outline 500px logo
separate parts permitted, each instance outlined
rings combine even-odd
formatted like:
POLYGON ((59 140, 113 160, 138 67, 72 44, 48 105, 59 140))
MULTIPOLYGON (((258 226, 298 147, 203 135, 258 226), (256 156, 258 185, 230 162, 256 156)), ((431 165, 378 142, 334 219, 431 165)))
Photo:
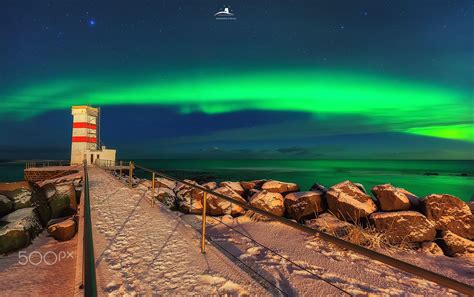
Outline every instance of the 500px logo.
POLYGON ((35 266, 39 265, 43 263, 47 265, 53 265, 59 262, 64 259, 73 258, 73 252, 67 251, 62 251, 58 252, 48 251, 44 253, 44 254, 38 251, 34 251, 28 254, 26 251, 20 251, 18 254, 18 264, 23 265, 31 264, 35 266))

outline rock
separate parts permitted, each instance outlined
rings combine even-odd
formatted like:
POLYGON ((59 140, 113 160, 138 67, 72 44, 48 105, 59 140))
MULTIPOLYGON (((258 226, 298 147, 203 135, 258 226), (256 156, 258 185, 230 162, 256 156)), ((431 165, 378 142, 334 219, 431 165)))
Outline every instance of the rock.
POLYGON ((448 230, 459 236, 472 240, 474 240, 474 217, 468 205, 460 199, 454 196, 446 194, 431 194, 423 199, 422 204, 422 211, 426 216, 426 217, 434 222, 437 230, 448 230))
POLYGON ((18 250, 27 246, 31 243, 32 239, 40 233, 42 228, 40 223, 33 208, 24 208, 15 211, 5 216, 0 219, 0 241, 0 254, 3 254, 18 250))
MULTIPOLYGON (((231 215, 234 217, 245 213, 245 209, 238 205, 217 197, 213 195, 207 195, 207 213, 211 215, 227 215, 225 214, 231 215)), ((214 190, 214 191, 218 193, 229 197, 242 202, 246 203, 246 200, 237 193, 231 189, 227 187, 220 187, 214 190)))
POLYGON ((376 197, 379 203, 381 210, 386 211, 408 210, 411 206, 410 201, 406 194, 402 192, 397 188, 389 184, 384 184, 375 186, 371 190, 376 197))
POLYGON ((76 233, 76 222, 73 218, 69 218, 65 220, 51 225, 47 228, 48 233, 54 238, 59 241, 66 241, 72 239, 76 233))
POLYGON ((309 190, 310 191, 321 192, 319 193, 325 194, 328 190, 327 188, 320 184, 316 183, 314 184, 313 184, 309 190))
POLYGON ((261 192, 261 190, 255 189, 250 189, 247 194, 248 199, 246 200, 248 200, 254 195, 261 192))
POLYGON ((215 182, 208 182, 203 184, 202 185, 202 186, 210 190, 215 190, 213 189, 217 188, 217 183, 215 182))
POLYGON ((177 183, 174 181, 164 178, 156 178, 155 181, 155 187, 165 187, 169 189, 173 189, 175 188, 177 183))
MULTIPOLYGON (((176 200, 177 206, 179 210, 185 213, 189 213, 198 214, 202 213, 203 207, 202 203, 203 195, 202 191, 187 185, 183 184, 179 186, 179 190, 176 193, 176 200)), ((187 181, 193 184, 198 185, 198 183, 194 181, 187 181)))
POLYGON ((423 215, 415 211, 398 211, 394 212, 384 212, 386 213, 379 212, 371 214, 370 219, 374 225, 376 230, 384 233, 386 237, 391 243, 398 244, 404 242, 421 242, 434 240, 436 235, 436 230, 434 224, 423 215))
POLYGON ((446 255, 451 256, 458 256, 465 257, 474 258, 474 241, 469 240, 457 235, 449 230, 441 231, 441 237, 440 244, 444 251, 446 255))
POLYGON ((326 196, 327 203, 330 211, 339 218, 344 220, 357 222, 360 218, 364 218, 377 210, 377 208, 373 200, 353 183, 349 181, 345 181, 331 187, 327 192, 325 196, 326 196))
POLYGON ((347 222, 340 220, 332 214, 326 213, 322 213, 318 218, 307 221, 305 224, 310 227, 317 230, 339 237, 343 237, 347 235, 350 231, 355 226, 347 222))
POLYGON ((255 194, 249 199, 250 204, 253 206, 278 216, 283 216, 285 212, 284 199, 280 193, 272 192, 266 190, 262 190, 262 191, 255 194))
POLYGON ((14 204, 13 203, 10 199, 3 195, 0 195, 0 217, 1 217, 13 211, 14 204))
POLYGON ((247 191, 252 189, 261 188, 261 186, 268 180, 262 179, 260 180, 246 181, 242 181, 240 182, 243 189, 247 191))
POLYGON ((170 189, 165 187, 161 187, 163 188, 155 189, 154 195, 157 200, 161 202, 163 202, 167 196, 173 197, 174 200, 176 196, 176 194, 170 189))
POLYGON ((290 183, 272 180, 271 180, 264 183, 261 188, 269 192, 284 194, 287 193, 299 191, 299 187, 298 185, 294 183, 290 183))
MULTIPOLYGON (((186 188, 187 188, 191 187, 183 183, 179 182, 177 182, 175 187, 173 189, 174 192, 176 193, 180 191, 181 189, 186 188)), ((192 180, 185 179, 184 181, 188 183, 195 184, 197 184, 198 183, 192 180)))
POLYGON ((51 218, 56 218, 70 214, 74 204, 73 199, 75 202, 75 189, 73 183, 65 183, 63 184, 48 184, 44 186, 46 195, 51 211, 51 218))
POLYGON ((3 195, 8 197, 13 203, 13 209, 16 210, 24 208, 27 208, 32 206, 32 192, 30 188, 24 187, 20 187, 9 191, 2 191, 3 195))
POLYGON ((399 192, 403 193, 407 197, 410 202, 410 203, 414 209, 415 207, 417 210, 421 203, 419 197, 412 193, 402 188, 397 188, 399 192))
POLYGON ((323 212, 326 208, 325 202, 323 198, 323 194, 319 192, 308 191, 304 192, 294 192, 286 195, 284 199, 284 204, 288 214, 290 218, 292 218, 298 221, 302 218, 306 216, 313 215, 323 212))
POLYGON ((434 242, 423 242, 421 245, 421 251, 426 254, 430 255, 443 256, 444 254, 442 249, 434 242))
POLYGON ((221 188, 223 186, 227 187, 231 189, 238 194, 242 196, 245 192, 245 189, 242 187, 240 182, 233 182, 227 181, 225 182, 221 182, 220 184, 221 188))

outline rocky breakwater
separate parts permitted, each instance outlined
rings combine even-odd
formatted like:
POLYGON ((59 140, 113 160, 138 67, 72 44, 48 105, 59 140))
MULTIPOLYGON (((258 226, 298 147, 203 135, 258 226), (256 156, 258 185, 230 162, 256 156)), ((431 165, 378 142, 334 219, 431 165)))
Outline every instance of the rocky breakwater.
MULTIPOLYGON (((252 181, 239 181, 209 182, 201 184, 201 186, 279 216, 294 220, 319 230, 359 244, 370 246, 370 236, 387 246, 408 246, 426 254, 474 258, 474 219, 472 211, 467 204, 458 198, 447 194, 434 194, 421 198, 405 189, 388 184, 377 185, 371 189, 371 193, 367 192, 363 185, 349 181, 344 181, 328 188, 316 183, 307 191, 302 191, 297 184, 273 180, 254 180, 252 181), (354 234, 358 234, 359 239, 354 241, 354 234)), ((169 208, 186 213, 201 214, 203 209, 203 192, 187 185, 157 178, 156 183, 155 198, 169 208)), ((245 215, 257 220, 267 220, 267 218, 212 195, 208 195, 206 208, 209 215, 215 216, 228 215, 235 216, 245 215)), ((140 185, 149 188, 151 181, 144 181, 140 185)), ((195 181, 185 180, 192 184, 199 184, 195 181)))
POLYGON ((64 178, 60 180, 49 181, 43 181, 39 183, 17 182, 0 184, 0 254, 6 254, 23 248, 29 245, 35 237, 45 229, 47 229, 49 234, 57 240, 68 240, 73 237, 76 232, 76 222, 75 215, 77 211, 81 181, 81 177, 76 176, 70 179, 64 178), (68 229, 68 232, 63 232, 64 229, 68 229))

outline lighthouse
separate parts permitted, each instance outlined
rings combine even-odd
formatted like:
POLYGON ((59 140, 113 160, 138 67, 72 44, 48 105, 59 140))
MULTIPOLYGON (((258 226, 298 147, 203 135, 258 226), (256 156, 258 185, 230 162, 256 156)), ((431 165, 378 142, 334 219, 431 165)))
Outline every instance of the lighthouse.
POLYGON ((86 160, 88 164, 92 164, 101 159, 104 160, 115 161, 116 150, 106 149, 106 146, 101 146, 100 137, 100 110, 101 109, 89 106, 72 106, 71 113, 73 117, 71 152, 71 165, 84 163, 82 162, 86 160))

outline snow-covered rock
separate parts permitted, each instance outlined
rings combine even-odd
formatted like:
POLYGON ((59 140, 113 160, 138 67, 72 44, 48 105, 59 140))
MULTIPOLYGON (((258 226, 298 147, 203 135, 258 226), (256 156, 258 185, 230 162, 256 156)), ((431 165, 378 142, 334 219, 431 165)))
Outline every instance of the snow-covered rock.
POLYGON ((13 202, 7 197, 3 195, 0 195, 0 217, 1 217, 9 213, 13 210, 13 202))
POLYGON ((0 219, 0 225, 4 225, 0 229, 0 254, 8 253, 20 249, 29 245, 32 239, 40 233, 42 228, 39 220, 35 212, 34 208, 22 208, 11 213, 5 216, 0 219))
POLYGON ((390 184, 383 184, 372 187, 371 191, 376 197, 379 203, 381 210, 386 211, 408 210, 411 206, 410 201, 406 194, 402 192, 397 188, 390 184))
POLYGON ((453 256, 460 256, 465 257, 474 258, 474 241, 469 240, 457 235, 449 230, 441 231, 441 246, 444 250, 446 255, 453 256))
POLYGON ((326 193, 326 199, 330 211, 339 218, 348 221, 357 221, 361 218, 366 217, 377 210, 377 208, 374 202, 369 195, 366 194, 353 183, 349 181, 345 181, 331 187, 326 193))
POLYGON ((64 216, 70 213, 69 209, 74 209, 74 205, 76 205, 75 188, 73 182, 69 183, 57 184, 47 184, 43 187, 49 206, 51 210, 51 218, 56 218, 64 216))
MULTIPOLYGON (((179 210, 185 213, 191 213, 198 214, 202 213, 203 207, 202 201, 203 197, 203 192, 200 190, 190 186, 183 184, 179 186, 179 190, 176 193, 176 200, 177 206, 179 210)), ((198 183, 194 181, 187 181, 193 184, 198 185, 198 183)))
POLYGON ((223 186, 227 187, 231 189, 238 194, 242 196, 245 192, 245 189, 242 187, 240 182, 239 182, 224 181, 220 183, 221 188, 223 186))
POLYGON ((294 183, 290 183, 273 180, 271 180, 266 182, 261 186, 262 190, 267 190, 265 191, 283 194, 293 192, 299 191, 299 187, 298 185, 294 183))
MULTIPOLYGON (((233 217, 241 215, 245 213, 245 209, 238 205, 225 200, 216 196, 208 194, 207 199, 207 213, 211 215, 232 215, 233 217)), ((215 192, 229 197, 235 200, 246 203, 246 200, 236 192, 231 189, 227 187, 223 186, 218 188, 214 190, 215 192)))
POLYGON ((436 235, 436 230, 433 222, 429 221, 425 216, 418 212, 414 211, 398 211, 394 212, 378 212, 370 215, 370 219, 378 232, 383 232, 389 241, 396 244, 404 242, 421 242, 434 240, 436 235))
POLYGON ((284 202, 284 198, 280 193, 272 192, 265 190, 263 190, 250 197, 249 201, 251 205, 263 210, 271 213, 278 216, 283 216, 285 211, 284 202))
POLYGON ((314 215, 318 213, 324 212, 326 208, 325 202, 323 198, 323 194, 319 192, 309 191, 303 192, 294 192, 286 195, 284 199, 284 204, 288 214, 290 218, 296 219, 298 221, 305 216, 314 215))
POLYGON ((474 240, 474 217, 468 205, 460 199, 454 196, 446 194, 431 194, 423 199, 423 205, 422 210, 426 217, 434 222, 437 230, 448 230, 462 237, 472 240, 474 240))

